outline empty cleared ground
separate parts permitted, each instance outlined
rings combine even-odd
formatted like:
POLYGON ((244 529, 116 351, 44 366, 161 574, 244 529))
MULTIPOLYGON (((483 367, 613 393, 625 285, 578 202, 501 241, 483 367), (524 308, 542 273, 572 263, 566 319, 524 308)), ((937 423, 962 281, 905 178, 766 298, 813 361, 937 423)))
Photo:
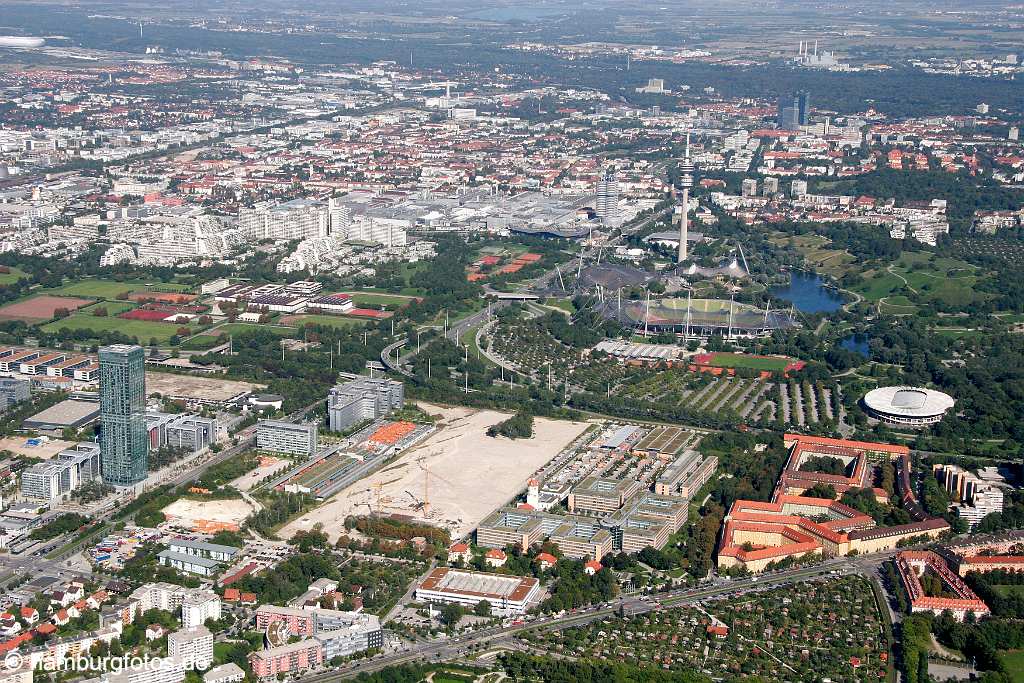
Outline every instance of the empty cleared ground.
POLYGON ((416 447, 405 453, 371 477, 356 483, 342 491, 325 504, 287 525, 278 535, 287 538, 321 523, 332 541, 343 533, 345 516, 367 513, 376 506, 375 484, 381 483, 381 512, 405 514, 424 519, 421 503, 425 494, 429 493, 430 513, 425 520, 449 528, 454 538, 465 536, 488 514, 525 488, 527 479, 587 428, 587 423, 536 418, 533 438, 514 440, 487 437, 487 428, 509 417, 506 413, 457 407, 451 408, 423 405, 428 412, 441 415, 437 431, 416 447))

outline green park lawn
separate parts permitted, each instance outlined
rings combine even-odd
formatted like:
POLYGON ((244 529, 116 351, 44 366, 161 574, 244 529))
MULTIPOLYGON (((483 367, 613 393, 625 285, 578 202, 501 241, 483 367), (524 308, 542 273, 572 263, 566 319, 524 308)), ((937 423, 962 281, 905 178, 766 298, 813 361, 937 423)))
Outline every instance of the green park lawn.
POLYGON ((115 299, 121 293, 147 290, 177 292, 189 289, 186 285, 156 282, 147 282, 138 280, 119 282, 114 280, 96 279, 83 279, 67 283, 59 287, 46 290, 42 293, 72 296, 76 296, 101 299, 115 299))
POLYGON ((310 323, 327 327, 341 328, 362 326, 368 322, 364 319, 342 316, 311 314, 301 314, 303 315, 288 316, 286 324, 300 326, 310 323))
POLYGON ((370 292, 345 292, 351 296, 356 307, 377 306, 383 305, 392 310, 405 306, 413 301, 412 297, 393 294, 370 292))
POLYGON ((246 323, 226 323, 208 331, 208 334, 215 336, 222 334, 238 334, 244 332, 249 332, 259 330, 266 330, 281 336, 293 336, 296 332, 295 328, 286 327, 270 324, 266 325, 246 323))
POLYGON ((900 295, 887 297, 880 304, 882 313, 894 315, 905 315, 917 313, 917 307, 908 297, 900 295))
POLYGON ((1007 672, 1009 672, 1011 679, 1015 683, 1024 683, 1024 650, 1012 650, 1001 653, 1001 658, 1007 672))
POLYGON ((11 284, 19 280, 28 276, 25 272, 15 267, 10 267, 10 272, 4 273, 0 273, 0 284, 6 285, 7 284, 11 284))
POLYGON ((860 284, 853 287, 852 290, 861 294, 867 299, 871 301, 876 301, 882 298, 890 295, 894 292, 903 290, 904 286, 897 276, 883 271, 869 271, 864 274, 865 281, 860 284))
POLYGON ((136 307, 135 303, 123 301, 116 301, 104 300, 89 305, 78 310, 78 313, 91 315, 94 311, 100 308, 105 308, 109 316, 114 316, 132 309, 136 307))
POLYGON ((722 353, 716 353, 713 358, 711 364, 718 367, 733 368, 748 368, 758 370, 777 371, 781 373, 792 360, 784 358, 757 357, 742 354, 722 353))

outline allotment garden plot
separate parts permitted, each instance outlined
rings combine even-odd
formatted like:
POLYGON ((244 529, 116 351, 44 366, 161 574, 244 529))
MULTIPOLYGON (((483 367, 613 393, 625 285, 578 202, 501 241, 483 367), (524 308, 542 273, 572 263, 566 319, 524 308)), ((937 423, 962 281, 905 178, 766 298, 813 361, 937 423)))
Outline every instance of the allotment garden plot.
POLYGON ((795 585, 794 590, 756 593, 718 599, 686 607, 659 610, 628 618, 611 617, 582 627, 524 636, 537 648, 565 657, 620 661, 639 666, 655 666, 675 671, 699 671, 713 678, 754 675, 773 680, 817 682, 830 679, 834 683, 858 683, 883 679, 889 670, 891 633, 878 607, 869 581, 859 576, 795 585))

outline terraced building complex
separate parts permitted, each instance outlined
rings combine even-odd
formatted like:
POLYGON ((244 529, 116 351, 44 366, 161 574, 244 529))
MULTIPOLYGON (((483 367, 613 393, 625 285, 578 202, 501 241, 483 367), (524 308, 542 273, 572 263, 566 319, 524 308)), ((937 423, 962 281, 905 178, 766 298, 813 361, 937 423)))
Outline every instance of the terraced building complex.
POLYGON ((989 608, 967 585, 959 575, 951 570, 941 556, 931 551, 904 551, 897 554, 896 565, 901 581, 909 599, 912 612, 928 612, 939 615, 948 610, 955 618, 962 621, 969 614, 979 617, 989 614, 989 608), (942 584, 944 595, 928 595, 923 587, 920 579, 925 573, 938 577, 942 584))
MULTIPOLYGON (((933 538, 950 528, 945 519, 928 517, 918 505, 909 481, 909 449, 903 446, 786 434, 785 441, 793 449, 770 502, 743 500, 735 501, 724 521, 717 566, 724 569, 741 567, 751 572, 762 572, 775 563, 808 555, 839 556, 853 552, 868 553, 894 549, 901 540, 923 536, 933 538), (841 491, 866 487, 873 464, 894 460, 901 475, 897 479, 904 507, 916 521, 891 527, 878 527, 873 518, 837 501, 800 495, 817 484, 826 483, 841 491), (800 470, 809 457, 824 455, 838 458, 853 470, 847 476, 800 470)), ((888 496, 884 491, 875 490, 875 496, 888 496)))

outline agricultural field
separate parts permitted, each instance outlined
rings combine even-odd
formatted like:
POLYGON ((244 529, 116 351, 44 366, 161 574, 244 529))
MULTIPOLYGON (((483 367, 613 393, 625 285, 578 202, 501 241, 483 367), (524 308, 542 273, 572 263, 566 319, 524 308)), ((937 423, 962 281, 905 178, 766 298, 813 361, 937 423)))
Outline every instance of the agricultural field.
POLYGON ((792 591, 760 592, 716 599, 692 606, 659 610, 628 618, 612 617, 583 626, 559 631, 530 633, 522 637, 534 648, 546 650, 557 656, 622 662, 641 667, 657 667, 673 671, 700 672, 716 679, 755 674, 767 680, 850 683, 885 680, 892 664, 890 628, 878 608, 869 582, 860 576, 805 584, 792 591), (726 627, 720 634, 709 630, 713 627, 726 627))
POLYGON ((72 311, 89 305, 94 302, 89 299, 43 295, 38 295, 0 307, 0 320, 20 320, 30 323, 38 323, 53 319, 55 311, 62 308, 72 311))

